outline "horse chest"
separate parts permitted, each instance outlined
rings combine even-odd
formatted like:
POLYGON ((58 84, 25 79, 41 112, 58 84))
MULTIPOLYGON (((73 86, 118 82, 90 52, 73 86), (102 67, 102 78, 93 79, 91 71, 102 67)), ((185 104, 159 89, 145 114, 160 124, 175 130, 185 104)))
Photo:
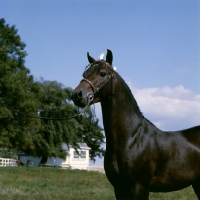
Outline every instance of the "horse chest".
POLYGON ((112 154, 107 153, 105 156, 104 165, 106 174, 108 179, 111 183, 113 186, 118 183, 123 181, 128 182, 132 182, 138 176, 142 175, 144 171, 149 177, 150 171, 148 171, 148 163, 147 159, 143 164, 140 163, 142 154, 133 155, 129 152, 125 151, 122 153, 121 151, 120 153, 112 152, 112 154))

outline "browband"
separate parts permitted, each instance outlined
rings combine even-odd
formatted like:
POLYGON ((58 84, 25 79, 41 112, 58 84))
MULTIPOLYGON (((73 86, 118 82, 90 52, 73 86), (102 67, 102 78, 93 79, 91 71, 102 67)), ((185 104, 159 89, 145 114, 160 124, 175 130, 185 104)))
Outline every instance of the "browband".
POLYGON ((98 62, 103 63, 104 63, 108 66, 109 66, 112 71, 113 69, 113 67, 107 62, 103 60, 98 60, 94 62, 90 65, 92 65, 96 63, 100 63, 98 62))

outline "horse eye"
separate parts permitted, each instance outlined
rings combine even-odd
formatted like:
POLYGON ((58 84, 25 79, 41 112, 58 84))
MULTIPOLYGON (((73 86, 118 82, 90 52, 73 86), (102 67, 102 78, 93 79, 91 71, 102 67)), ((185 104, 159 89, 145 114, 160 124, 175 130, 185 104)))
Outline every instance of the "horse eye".
POLYGON ((104 72, 100 72, 100 76, 102 77, 106 76, 106 73, 104 72))

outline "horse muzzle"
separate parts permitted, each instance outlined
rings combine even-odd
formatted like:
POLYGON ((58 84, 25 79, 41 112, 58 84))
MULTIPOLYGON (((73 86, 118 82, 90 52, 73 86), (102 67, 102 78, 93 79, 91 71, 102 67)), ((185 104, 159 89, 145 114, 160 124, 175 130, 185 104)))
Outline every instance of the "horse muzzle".
POLYGON ((93 92, 89 92, 87 93, 82 90, 82 89, 77 88, 73 91, 72 95, 72 99, 75 105, 79 107, 84 107, 88 105, 91 105, 92 104, 94 99, 94 95, 93 92))

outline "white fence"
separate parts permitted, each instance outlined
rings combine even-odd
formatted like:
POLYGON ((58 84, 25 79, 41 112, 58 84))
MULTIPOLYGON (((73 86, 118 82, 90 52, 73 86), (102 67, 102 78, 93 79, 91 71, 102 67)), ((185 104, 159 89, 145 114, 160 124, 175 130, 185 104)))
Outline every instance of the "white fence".
POLYGON ((0 167, 13 166, 17 166, 16 160, 8 158, 0 158, 0 167))
MULTIPOLYGON (((0 167, 13 166, 17 166, 16 160, 15 159, 5 158, 0 158, 0 167)), ((88 166, 86 170, 91 171, 97 171, 101 173, 105 173, 103 166, 88 166)), ((68 165, 64 166, 56 166, 58 167, 65 168, 78 169, 78 168, 70 166, 71 165, 68 165)), ((55 165, 49 165, 49 167, 55 167, 55 165)), ((33 166, 35 165, 31 165, 31 163, 28 165, 26 166, 33 166)), ((44 167, 47 167, 47 165, 44 165, 44 167)), ((41 166, 42 168, 42 165, 41 166)))

